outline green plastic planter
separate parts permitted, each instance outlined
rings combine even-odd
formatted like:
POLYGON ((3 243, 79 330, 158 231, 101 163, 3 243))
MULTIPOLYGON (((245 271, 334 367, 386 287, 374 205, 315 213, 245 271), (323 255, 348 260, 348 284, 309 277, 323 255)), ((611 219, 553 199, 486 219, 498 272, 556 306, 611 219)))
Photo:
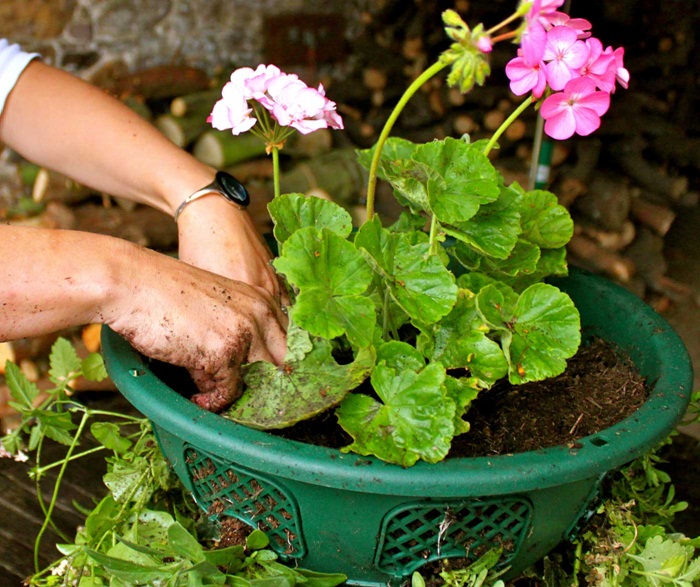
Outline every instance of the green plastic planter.
POLYGON ((582 315, 584 336, 600 336, 613 342, 630 355, 651 386, 650 398, 636 413, 610 428, 582 440, 576 450, 560 447, 511 455, 448 460, 437 464, 419 463, 408 470, 376 460, 288 440, 241 426, 197 407, 159 379, 144 358, 113 332, 104 328, 103 350, 109 374, 126 398, 152 422, 165 455, 201 507, 213 517, 233 516, 268 533, 273 546, 287 561, 313 570, 346 573, 352 585, 396 584, 427 562, 445 557, 476 557, 490 547, 503 546, 510 576, 523 569, 574 534, 595 503, 601 478, 607 473, 653 448, 672 431, 684 414, 690 398, 693 375, 687 349, 668 323, 637 297, 605 279, 575 270, 570 277, 555 282, 573 298, 582 315))

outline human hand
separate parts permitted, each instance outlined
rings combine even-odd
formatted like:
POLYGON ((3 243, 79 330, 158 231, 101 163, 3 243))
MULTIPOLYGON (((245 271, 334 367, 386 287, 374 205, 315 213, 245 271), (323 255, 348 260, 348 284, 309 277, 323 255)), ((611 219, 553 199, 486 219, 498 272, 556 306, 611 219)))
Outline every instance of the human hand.
POLYGON ((200 391, 192 398, 200 407, 217 412, 223 410, 240 396, 242 389, 241 367, 244 363, 262 360, 282 364, 286 350, 286 318, 268 291, 215 274, 151 251, 142 251, 138 254, 149 255, 149 261, 127 278, 134 287, 122 288, 112 301, 113 307, 107 311, 106 322, 138 351, 151 358, 186 368, 200 391))
POLYGON ((288 297, 279 277, 271 265, 272 253, 255 226, 253 220, 247 212, 235 208, 221 198, 214 195, 205 197, 195 205, 189 206, 178 219, 179 245, 179 256, 181 260, 196 266, 263 289, 268 292, 277 303, 284 305, 289 303, 288 297))

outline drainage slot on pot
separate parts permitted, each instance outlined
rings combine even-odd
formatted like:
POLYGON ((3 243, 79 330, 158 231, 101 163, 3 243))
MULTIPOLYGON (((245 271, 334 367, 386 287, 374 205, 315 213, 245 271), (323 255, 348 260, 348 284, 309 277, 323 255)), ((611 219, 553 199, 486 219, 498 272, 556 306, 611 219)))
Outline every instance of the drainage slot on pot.
POLYGON ((138 377, 142 376, 146 374, 145 370, 141 368, 134 368, 129 370, 129 374, 133 376, 134 377, 138 377))
POLYGON ((608 441, 606 439, 598 437, 595 437, 590 440, 591 444, 595 446, 600 447, 606 446, 608 445, 608 441))

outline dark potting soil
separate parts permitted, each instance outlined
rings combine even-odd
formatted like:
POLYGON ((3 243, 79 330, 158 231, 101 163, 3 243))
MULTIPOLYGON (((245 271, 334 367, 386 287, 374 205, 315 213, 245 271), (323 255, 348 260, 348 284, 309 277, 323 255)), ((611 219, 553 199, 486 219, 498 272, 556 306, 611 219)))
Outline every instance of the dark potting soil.
MULTIPOLYGON (((564 373, 548 380, 515 386, 507 382, 500 382, 488 391, 483 391, 473 403, 465 418, 471 425, 471 431, 454 438, 448 458, 482 456, 522 452, 560 445, 575 445, 577 440, 611 426, 633 413, 643 404, 647 397, 645 382, 629 360, 604 341, 595 338, 589 345, 582 346, 576 355, 570 359, 564 373)), ((281 436, 306 443, 340 449, 353 441, 340 427, 334 415, 326 414, 278 432, 281 436)))

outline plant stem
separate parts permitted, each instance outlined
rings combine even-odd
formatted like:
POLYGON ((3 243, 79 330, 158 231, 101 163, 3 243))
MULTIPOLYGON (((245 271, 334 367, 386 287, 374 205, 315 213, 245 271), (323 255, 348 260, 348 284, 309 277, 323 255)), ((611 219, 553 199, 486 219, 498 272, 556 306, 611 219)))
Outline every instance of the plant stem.
POLYGON ((280 196, 280 177, 279 154, 279 148, 273 144, 271 153, 272 157, 273 165, 273 174, 274 194, 275 199, 280 196))
POLYGON ((374 205, 377 177, 377 173, 382 149, 398 117, 407 103, 420 87, 436 74, 449 65, 448 62, 438 61, 427 69, 411 83, 411 84, 405 91, 391 113, 384 126, 376 144, 369 172, 366 209, 368 221, 372 219, 374 215, 374 205))
POLYGON ((488 156, 489 153, 505 130, 520 116, 524 110, 532 104, 533 100, 532 96, 530 96, 522 102, 501 125, 495 132, 485 147, 483 153, 488 156))
POLYGON ((40 475, 42 475, 47 471, 56 467, 63 464, 64 460, 66 462, 76 460, 78 459, 100 451, 105 450, 106 447, 102 446, 98 446, 93 448, 71 456, 63 459, 63 460, 54 462, 48 465, 35 469, 35 472, 40 475))
POLYGON ((431 217, 430 233, 429 240, 430 246, 429 250, 431 255, 436 255, 438 251, 438 242, 437 238, 439 231, 440 225, 437 217, 433 214, 431 217))
POLYGON ((36 572, 40 571, 39 560, 39 549, 41 540, 51 521, 52 514, 58 499, 58 492, 69 461, 72 454, 76 447, 87 422, 90 416, 88 412, 84 412, 80 423, 67 452, 66 456, 61 463, 61 468, 56 479, 51 499, 43 524, 37 535, 34 545, 34 563, 36 572))
POLYGON ((502 28, 513 21, 518 19, 529 11, 531 7, 524 4, 522 6, 507 18, 498 23, 496 26, 492 26, 492 27, 484 33, 491 37, 497 30, 502 28))

